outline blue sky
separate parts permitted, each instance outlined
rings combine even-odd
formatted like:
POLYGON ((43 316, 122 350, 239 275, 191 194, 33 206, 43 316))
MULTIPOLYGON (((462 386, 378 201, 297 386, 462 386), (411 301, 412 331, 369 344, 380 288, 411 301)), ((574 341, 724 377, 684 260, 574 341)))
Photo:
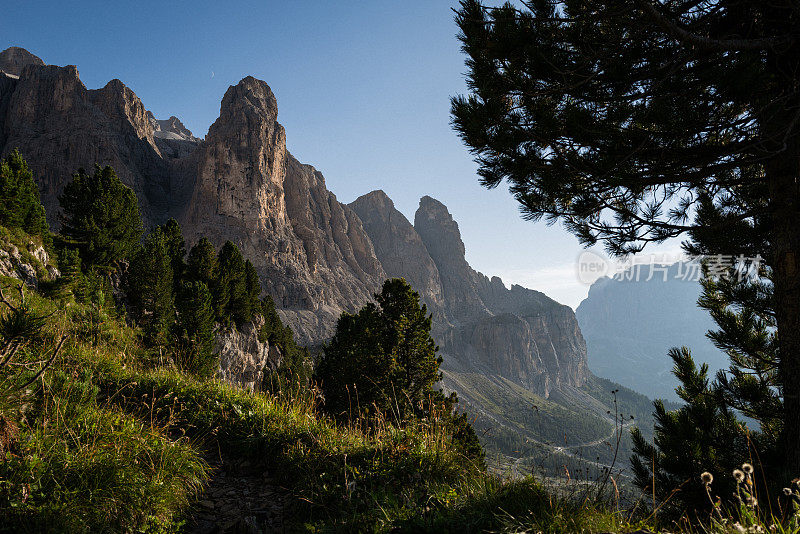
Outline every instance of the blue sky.
POLYGON ((83 82, 90 88, 100 87, 115 77, 124 81, 159 119, 175 115, 200 138, 218 116, 220 100, 227 88, 249 74, 266 81, 277 97, 280 121, 286 128, 288 149, 303 163, 310 163, 325 175, 328 187, 345 203, 375 189, 384 189, 411 222, 420 197, 427 194, 446 204, 460 226, 469 262, 479 271, 538 290, 575 308, 589 290, 575 276, 575 262, 582 250, 576 239, 559 227, 522 221, 514 201, 503 186, 490 191, 479 186, 471 156, 449 125, 449 97, 466 91, 464 58, 459 49, 452 10, 458 2, 448 0, 343 2, 297 0, 278 2, 47 2, 28 0, 5 5, 0 23, 0 50, 13 45, 24 47, 51 64, 76 64, 83 82))

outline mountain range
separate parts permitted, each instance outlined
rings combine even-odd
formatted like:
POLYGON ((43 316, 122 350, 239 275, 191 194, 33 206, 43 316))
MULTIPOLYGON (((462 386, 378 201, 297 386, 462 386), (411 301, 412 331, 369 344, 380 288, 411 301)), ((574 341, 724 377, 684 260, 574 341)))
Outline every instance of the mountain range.
MULTIPOLYGON (((203 140, 195 136, 175 117, 159 121, 121 80, 112 80, 100 89, 86 89, 75 66, 52 66, 19 47, 0 52, 0 155, 18 148, 34 172, 51 226, 58 228, 58 197, 76 169, 110 164, 124 183, 136 191, 145 225, 151 227, 173 217, 181 224, 189 246, 204 235, 218 247, 232 240, 256 266, 264 291, 272 296, 282 320, 291 327, 300 343, 317 347, 331 336, 341 312, 354 312, 370 300, 386 277, 406 277, 433 315, 433 333, 443 356, 444 388, 455 390, 485 429, 501 429, 507 442, 545 441, 562 434, 551 426, 571 422, 563 432, 564 442, 586 443, 605 436, 611 427, 607 393, 598 393, 601 383, 589 372, 585 342, 573 310, 538 292, 515 285, 508 289, 500 278, 484 276, 468 265, 458 226, 443 203, 424 195, 412 224, 382 191, 372 191, 346 206, 327 189, 323 173, 293 157, 287 148, 287 134, 279 122, 277 101, 266 82, 247 76, 224 93, 218 117, 203 140), (548 418, 543 428, 539 406, 548 418)), ((645 398, 628 393, 638 406, 648 405, 645 398)))

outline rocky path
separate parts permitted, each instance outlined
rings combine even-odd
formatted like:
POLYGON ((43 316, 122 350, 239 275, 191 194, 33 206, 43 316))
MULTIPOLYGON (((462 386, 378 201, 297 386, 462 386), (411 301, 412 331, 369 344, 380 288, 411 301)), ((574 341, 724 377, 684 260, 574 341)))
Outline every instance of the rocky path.
POLYGON ((285 507, 288 500, 288 490, 282 487, 262 468, 254 468, 247 463, 235 464, 228 462, 217 462, 211 478, 204 489, 187 521, 186 532, 194 534, 250 534, 280 532, 285 532, 285 507))

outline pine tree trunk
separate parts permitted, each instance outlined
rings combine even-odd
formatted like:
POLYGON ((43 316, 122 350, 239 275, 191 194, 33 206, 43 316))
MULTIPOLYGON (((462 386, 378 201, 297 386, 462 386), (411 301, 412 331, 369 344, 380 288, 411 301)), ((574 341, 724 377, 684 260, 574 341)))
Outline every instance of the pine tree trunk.
MULTIPOLYGON (((774 75, 771 88, 774 92, 772 102, 764 108, 761 123, 765 144, 772 153, 764 167, 769 190, 769 206, 771 219, 769 264, 773 275, 774 307, 776 316, 778 344, 778 372, 783 398, 783 422, 778 453, 782 460, 783 483, 800 476, 800 137, 795 119, 800 108, 800 74, 796 67, 799 50, 796 44, 785 50, 769 49, 766 63, 774 75)), ((780 10, 770 23, 775 31, 794 32, 791 22, 779 16, 780 10)))
POLYGON ((783 470, 787 476, 794 477, 800 476, 800 221, 798 157, 796 151, 786 162, 768 166, 772 210, 771 255, 769 262, 773 270, 774 298, 778 332, 779 375, 783 390, 784 411, 781 444, 783 459, 783 470))

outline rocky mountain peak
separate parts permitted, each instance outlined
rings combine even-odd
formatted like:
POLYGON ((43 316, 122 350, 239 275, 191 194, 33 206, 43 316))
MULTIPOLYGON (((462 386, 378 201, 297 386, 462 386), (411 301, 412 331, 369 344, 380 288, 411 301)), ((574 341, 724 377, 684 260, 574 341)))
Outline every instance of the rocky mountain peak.
POLYGON ((449 212, 448 208, 440 201, 430 196, 426 195, 420 198, 418 210, 414 216, 419 217, 424 216, 430 219, 448 220, 454 222, 452 216, 449 212))
POLYGON ((423 196, 420 200, 419 207, 415 215, 414 227, 428 247, 434 259, 440 258, 448 264, 453 265, 457 263, 466 265, 465 256, 465 247, 461 237, 458 225, 444 204, 429 196, 423 196))
POLYGON ((203 234, 219 246, 227 240, 235 242, 260 273, 265 290, 272 295, 285 322, 291 325, 302 343, 318 343, 330 337, 337 318, 343 310, 354 311, 367 301, 383 279, 384 273, 357 216, 326 189, 323 175, 311 166, 300 163, 287 151, 285 130, 277 121, 277 102, 268 84, 252 77, 247 77, 227 90, 221 104, 219 117, 210 128, 207 136, 187 158, 176 163, 183 175, 181 183, 191 183, 191 195, 184 211, 178 218, 191 241, 203 234))
POLYGON ((420 237, 438 270, 442 285, 442 294, 452 320, 459 322, 479 316, 484 316, 489 314, 479 294, 478 284, 480 280, 476 273, 469 265, 465 257, 465 248, 458 225, 444 204, 428 196, 423 196, 415 215, 414 229, 420 237))
POLYGON ((257 79, 251 76, 247 76, 234 86, 230 86, 222 99, 219 118, 212 126, 212 131, 217 127, 233 122, 243 126, 256 127, 261 123, 272 123, 276 121, 278 113, 277 101, 272 91, 266 82, 257 79))
MULTIPOLYGON (((20 86, 24 89, 38 93, 43 93, 53 91, 51 98, 57 109, 43 109, 38 111, 44 114, 66 109, 76 102, 69 96, 88 91, 79 77, 77 66, 72 65, 62 66, 29 64, 22 67, 19 74, 20 86)), ((36 97, 41 96, 37 93, 36 97)))
POLYGON ((372 240, 377 255, 388 277, 404 277, 421 296, 423 300, 437 316, 441 316, 443 304, 442 288, 439 272, 426 247, 419 235, 404 215, 396 209, 391 199, 380 189, 361 196, 349 205, 356 213, 361 220, 365 230, 372 240))
POLYGON ((163 120, 156 119, 154 115, 149 111, 147 111, 147 116, 150 123, 153 128, 155 137, 161 139, 168 139, 178 141, 187 141, 195 143, 201 141, 175 116, 170 116, 169 119, 163 120))
MULTIPOLYGON (((245 180, 241 187, 234 183, 225 183, 225 189, 244 202, 242 195, 256 195, 259 206, 252 214, 243 213, 245 218, 283 220, 285 215, 285 204, 281 190, 286 169, 287 150, 285 130, 277 121, 277 102, 269 86, 263 81, 248 76, 235 85, 229 87, 224 96, 220 108, 220 116, 209 129, 205 145, 205 160, 214 164, 211 194, 219 198, 219 192, 215 193, 217 182, 225 176, 232 177, 234 181, 245 180), (254 193, 253 186, 260 191, 254 193), (266 188, 268 182, 274 184, 266 188), (274 185, 278 190, 271 190, 274 185)), ((223 194, 219 201, 227 202, 223 194)), ((235 212, 239 213, 239 207, 234 207, 235 212)))
POLYGON ((444 358, 445 386, 458 389, 459 373, 480 371, 512 381, 546 397, 553 388, 583 385, 587 377, 585 346, 572 310, 539 293, 515 285, 509 291, 499 277, 489 278, 476 271, 467 263, 458 225, 444 204, 428 196, 421 198, 413 227, 383 191, 374 191, 356 199, 350 206, 358 215, 388 276, 405 278, 419 293, 433 315, 433 332, 444 358))
POLYGON ((21 47, 13 46, 1 52, 0 53, 0 70, 13 76, 19 76, 23 68, 28 65, 36 65, 41 66, 45 65, 43 60, 21 47))
POLYGON ((69 178, 79 168, 91 169, 95 163, 112 166, 123 181, 137 192, 143 215, 148 221, 156 221, 174 196, 168 193, 168 176, 143 105, 137 96, 119 80, 113 80, 100 89, 88 90, 79 78, 78 69, 74 66, 41 65, 35 62, 24 65, 17 80, 5 77, 6 83, 0 83, 0 142, 3 154, 18 147, 29 162, 36 176, 50 223, 58 227, 58 197, 69 178))
POLYGON ((222 224, 229 231, 236 227, 246 235, 257 229, 273 231, 287 226, 283 185, 287 153, 284 128, 277 122, 277 106, 274 95, 266 83, 248 76, 227 90, 222 100, 219 118, 212 124, 190 172, 195 178, 194 196, 189 206, 189 222, 192 227, 198 224, 203 227, 221 217, 215 224, 222 224))
POLYGON ((350 205, 362 205, 377 208, 387 208, 392 209, 395 207, 393 202, 389 196, 382 190, 378 189, 370 192, 361 196, 350 205))
POLYGON ((148 117, 146 108, 136 94, 119 79, 112 79, 102 88, 93 93, 95 103, 113 120, 123 122, 128 122, 133 126, 136 137, 146 141, 155 148, 154 132, 148 117))

